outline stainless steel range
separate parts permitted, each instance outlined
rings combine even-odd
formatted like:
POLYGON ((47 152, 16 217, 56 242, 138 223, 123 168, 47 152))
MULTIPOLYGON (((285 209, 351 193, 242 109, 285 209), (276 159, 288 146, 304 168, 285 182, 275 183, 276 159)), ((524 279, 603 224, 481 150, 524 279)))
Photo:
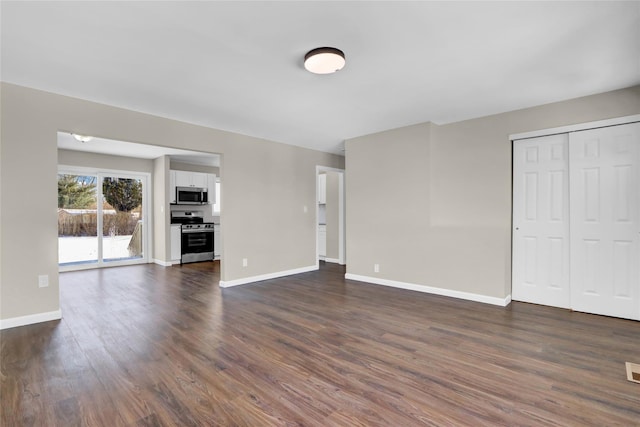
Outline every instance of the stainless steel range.
POLYGON ((171 211, 171 224, 181 224, 181 263, 187 263, 214 260, 214 223, 205 223, 201 212, 195 211, 171 211))

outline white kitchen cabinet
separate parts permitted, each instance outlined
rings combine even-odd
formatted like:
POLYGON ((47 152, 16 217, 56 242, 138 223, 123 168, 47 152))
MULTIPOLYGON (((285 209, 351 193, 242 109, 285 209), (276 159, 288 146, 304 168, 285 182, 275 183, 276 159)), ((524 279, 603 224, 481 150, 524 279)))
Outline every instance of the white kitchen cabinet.
POLYGON ((175 178, 174 179, 174 183, 176 187, 187 187, 191 186, 191 173, 186 171, 182 171, 177 170, 173 171, 172 171, 175 178))
POLYGON ((327 175, 325 174, 319 174, 318 177, 318 203, 321 204, 326 204, 326 181, 327 175))
POLYGON ((205 173, 201 173, 195 172, 191 174, 192 176, 192 185, 193 187, 202 188, 207 188, 207 174, 205 173))
POLYGON ((183 171, 175 170, 175 185, 178 187, 188 187, 207 188, 207 174, 203 173, 195 172, 183 171))
POLYGON ((214 204, 216 199, 216 175, 214 174, 175 170, 170 170, 169 179, 170 203, 176 203, 176 187, 186 187, 203 188, 208 189, 208 196, 209 204, 214 204))
POLYGON ((170 235, 171 257, 171 263, 179 263, 181 259, 181 225, 171 225, 170 235))
POLYGON ((215 224, 214 227, 214 259, 217 260, 221 259, 221 255, 222 249, 220 231, 220 224, 215 224))
POLYGON ((320 259, 324 259, 326 256, 326 225, 319 225, 318 228, 318 252, 320 259))

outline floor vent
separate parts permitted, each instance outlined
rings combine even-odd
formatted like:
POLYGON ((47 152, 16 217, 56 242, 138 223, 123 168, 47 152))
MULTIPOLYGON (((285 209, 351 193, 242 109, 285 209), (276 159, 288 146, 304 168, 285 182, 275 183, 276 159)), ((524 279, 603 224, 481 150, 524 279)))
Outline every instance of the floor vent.
POLYGON ((635 364, 628 362, 625 363, 626 367, 627 377, 628 380, 633 382, 640 383, 640 366, 639 364, 635 364))

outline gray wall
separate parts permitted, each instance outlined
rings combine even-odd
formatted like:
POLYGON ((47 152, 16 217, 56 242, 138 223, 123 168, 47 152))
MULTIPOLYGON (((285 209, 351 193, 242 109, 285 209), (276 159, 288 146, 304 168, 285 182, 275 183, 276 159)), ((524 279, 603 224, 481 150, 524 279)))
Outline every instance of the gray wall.
POLYGON ((171 261, 171 244, 169 231, 170 221, 170 216, 168 207, 170 199, 169 196, 169 174, 170 160, 168 156, 162 156, 153 161, 154 168, 153 173, 153 192, 154 196, 153 201, 153 248, 152 259, 168 263, 171 261))
POLYGON ((347 273, 499 298, 506 298, 511 292, 511 151, 510 134, 631 115, 640 113, 640 85, 627 89, 440 126, 429 123, 425 123, 352 139, 346 141, 347 247, 347 273), (373 263, 380 264, 380 273, 373 273, 373 263))
MULTIPOLYGON (((226 281, 316 265, 315 182, 316 165, 344 168, 344 161, 342 157, 140 113, 9 84, 1 84, 0 210, 1 283, 0 294, 0 320, 52 312, 59 310, 59 287, 57 257, 57 131, 72 132, 110 139, 223 154, 220 173, 224 177, 223 246, 222 279, 226 281), (38 288, 38 274, 49 274, 50 287, 38 288), (24 187, 30 188, 30 198, 24 198, 24 187), (248 267, 242 267, 242 258, 249 258, 248 267)), ((154 174, 170 165, 154 163, 154 174)))

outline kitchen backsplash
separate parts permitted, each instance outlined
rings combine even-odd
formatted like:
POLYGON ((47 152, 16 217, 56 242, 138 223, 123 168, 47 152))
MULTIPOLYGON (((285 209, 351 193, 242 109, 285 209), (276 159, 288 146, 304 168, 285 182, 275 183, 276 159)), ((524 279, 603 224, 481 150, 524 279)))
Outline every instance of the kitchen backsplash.
POLYGON ((196 206, 182 205, 170 205, 170 211, 182 211, 201 212, 203 216, 204 222, 209 222, 220 223, 220 219, 219 215, 212 215, 212 210, 211 205, 196 206))

